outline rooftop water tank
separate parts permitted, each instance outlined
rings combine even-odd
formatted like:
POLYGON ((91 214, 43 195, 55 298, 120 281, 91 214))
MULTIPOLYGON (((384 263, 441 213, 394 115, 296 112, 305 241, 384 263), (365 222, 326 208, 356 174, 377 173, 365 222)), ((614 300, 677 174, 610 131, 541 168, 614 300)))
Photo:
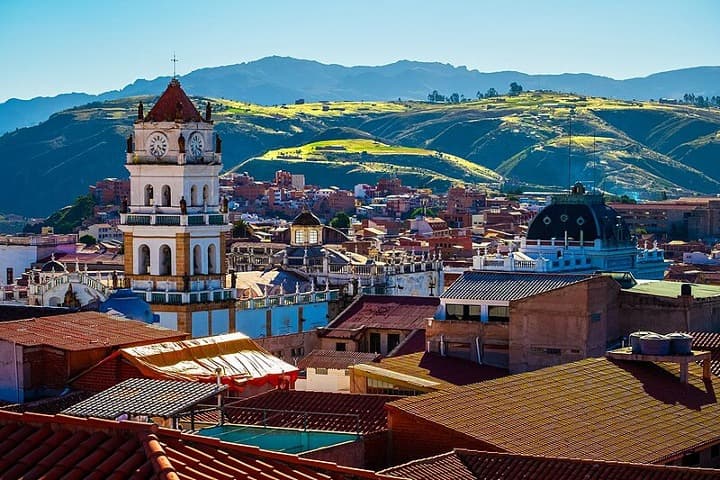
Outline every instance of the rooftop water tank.
POLYGON ((629 340, 631 348, 633 354, 640 354, 641 352, 640 342, 640 338, 646 335, 654 333, 649 331, 639 331, 629 334, 629 340))
POLYGON ((670 352, 670 339, 666 336, 653 333, 640 337, 640 347, 642 355, 668 355, 670 352))
POLYGON ((687 334, 683 333, 672 333, 667 335, 670 340, 670 350, 672 354, 679 355, 690 355, 692 352, 692 345, 693 337, 687 334))

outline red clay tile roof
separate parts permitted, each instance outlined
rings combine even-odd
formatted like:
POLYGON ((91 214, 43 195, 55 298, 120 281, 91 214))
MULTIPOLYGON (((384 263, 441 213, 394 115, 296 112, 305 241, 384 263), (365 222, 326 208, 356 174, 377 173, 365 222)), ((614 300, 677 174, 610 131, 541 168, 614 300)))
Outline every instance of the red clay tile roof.
POLYGON ((707 443, 720 441, 720 406, 714 392, 720 390, 720 380, 714 379, 708 386, 703 382, 700 367, 690 364, 689 384, 684 385, 679 382, 677 365, 591 358, 576 362, 395 401, 387 405, 390 415, 402 413, 422 418, 428 422, 436 423, 511 453, 533 455, 596 459, 641 463, 660 463, 694 450, 707 443))
POLYGON ((238 402, 226 408, 226 416, 230 423, 249 424, 265 424, 276 427, 299 428, 307 427, 307 429, 345 432, 359 432, 364 434, 387 429, 387 415, 384 404, 398 398, 397 396, 284 390, 273 390, 238 402), (279 411, 265 414, 261 411, 249 409, 266 409, 279 411), (314 415, 304 415, 304 412, 312 412, 314 415))
POLYGON ((474 480, 478 479, 509 480, 621 480, 633 479, 654 480, 707 480, 720 478, 720 471, 713 469, 627 463, 574 459, 527 456, 502 453, 455 449, 454 451, 433 457, 418 460, 384 470, 379 473, 404 477, 413 480, 424 480, 430 478, 437 480, 474 480))
POLYGON ((348 366, 360 363, 364 363, 377 361, 381 356, 380 354, 348 351, 314 350, 298 362, 297 367, 302 370, 309 368, 346 369, 348 366))
POLYGON ((182 89, 178 80, 173 79, 147 115, 145 116, 144 121, 149 122, 172 122, 176 121, 189 122, 199 122, 203 121, 201 115, 182 89))
POLYGON ((103 313, 93 312, 78 312, 66 314, 12 321, 0 322, 0 340, 6 340, 25 346, 35 346, 44 345, 67 351, 78 351, 114 347, 139 345, 187 338, 188 334, 168 329, 155 327, 138 321, 121 319, 103 313))
POLYGON ((70 478, 119 480, 124 479, 254 479, 279 480, 298 479, 311 480, 330 479, 343 480, 392 478, 365 470, 340 466, 333 463, 303 458, 288 454, 265 451, 257 448, 223 442, 214 438, 202 437, 158 427, 154 424, 93 419, 83 419, 61 415, 21 414, 0 411, 0 478, 70 478))
POLYGON ((354 302, 347 308, 334 320, 323 329, 323 335, 333 337, 347 337, 350 331, 365 328, 397 329, 404 330, 424 329, 426 325, 426 319, 433 317, 439 305, 439 297, 387 296, 374 296, 364 295, 354 302), (340 331, 332 331, 336 329, 340 331))
POLYGON ((429 352, 418 352, 407 355, 385 358, 380 361, 379 367, 395 372, 434 381, 440 384, 440 388, 445 389, 460 385, 465 385, 503 377, 508 375, 508 370, 479 364, 465 360, 448 356, 444 357, 438 354, 429 352))

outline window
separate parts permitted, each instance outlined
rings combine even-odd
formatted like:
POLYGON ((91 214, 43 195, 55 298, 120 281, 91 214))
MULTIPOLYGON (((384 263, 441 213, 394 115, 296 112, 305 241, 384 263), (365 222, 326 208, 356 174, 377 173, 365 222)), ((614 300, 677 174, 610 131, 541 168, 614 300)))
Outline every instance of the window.
POLYGON ((345 369, 344 372, 345 372, 345 376, 350 376, 350 369, 345 369))
POLYGON ((712 457, 714 458, 720 455, 720 445, 716 444, 711 447, 711 451, 710 452, 712 457))
POLYGON ((326 375, 328 374, 328 370, 327 368, 323 368, 319 367, 315 369, 315 373, 318 375, 326 375))
POLYGON ((291 349, 291 354, 293 358, 297 358, 305 356, 304 355, 304 347, 299 347, 291 349))
POLYGON ((172 253, 170 247, 166 245, 161 245, 159 254, 160 264, 159 275, 171 275, 172 269, 172 253))
POLYGON ((306 243, 305 236, 305 231, 303 230, 296 230, 295 235, 295 243, 298 244, 304 244, 306 243))
POLYGON ((346 343, 344 342, 337 342, 336 345, 336 351, 346 351, 346 343))
POLYGON ((509 307, 505 306, 488 306, 488 320, 492 322, 492 321, 499 322, 509 322, 509 307))
POLYGON ((372 332, 369 336, 369 353, 381 353, 381 340, 380 333, 372 332))
POLYGON ((399 395, 404 396, 412 396, 424 393, 422 392, 411 390, 403 390, 390 383, 379 380, 368 378, 367 381, 367 393, 374 394, 399 395))
POLYGON ((150 274, 150 248, 146 245, 142 245, 139 247, 138 262, 138 274, 142 275, 146 274, 150 274))
POLYGON ((599 313, 594 313, 590 314, 590 321, 593 322, 597 322, 601 321, 601 313, 597 312, 599 313))
POLYGON ((14 284, 14 272, 12 267, 8 267, 6 270, 6 285, 10 285, 14 284))
POLYGON ((312 244, 317 244, 318 242, 318 231, 316 230, 310 230, 309 233, 309 243, 312 244))
POLYGON ((388 334, 387 337, 387 349, 389 353, 391 351, 400 344, 400 334, 388 334))

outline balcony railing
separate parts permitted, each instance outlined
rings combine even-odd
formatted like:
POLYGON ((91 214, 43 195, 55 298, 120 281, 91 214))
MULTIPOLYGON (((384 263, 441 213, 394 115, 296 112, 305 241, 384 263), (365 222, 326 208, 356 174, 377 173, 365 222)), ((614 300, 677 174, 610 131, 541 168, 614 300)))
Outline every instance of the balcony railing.
POLYGON ((277 306, 316 303, 335 300, 339 298, 339 290, 327 290, 314 292, 296 293, 239 300, 239 307, 244 310, 259 309, 277 306))
POLYGON ((140 298, 151 304, 163 304, 174 305, 198 303, 206 303, 212 301, 225 301, 234 299, 234 289, 220 289, 216 290, 185 292, 146 291, 140 290, 135 290, 134 293, 140 298))
POLYGON ((121 224, 128 225, 149 225, 172 226, 192 226, 215 225, 224 225, 229 223, 227 214, 197 214, 179 215, 157 214, 121 214, 121 224))

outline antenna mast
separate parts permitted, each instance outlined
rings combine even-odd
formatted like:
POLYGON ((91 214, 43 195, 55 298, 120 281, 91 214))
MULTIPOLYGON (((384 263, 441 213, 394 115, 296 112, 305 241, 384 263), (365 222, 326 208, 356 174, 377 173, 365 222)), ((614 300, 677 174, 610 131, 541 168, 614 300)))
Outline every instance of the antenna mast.
POLYGON ((572 111, 570 111, 569 116, 568 129, 569 133, 568 144, 568 178, 567 182, 568 188, 571 188, 571 153, 572 131, 572 111))

